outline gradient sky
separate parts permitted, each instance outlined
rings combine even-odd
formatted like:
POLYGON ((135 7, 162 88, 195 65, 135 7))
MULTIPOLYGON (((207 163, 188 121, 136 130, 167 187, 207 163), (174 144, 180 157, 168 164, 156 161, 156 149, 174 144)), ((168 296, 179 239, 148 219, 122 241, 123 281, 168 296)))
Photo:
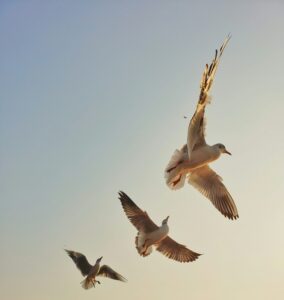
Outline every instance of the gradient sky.
POLYGON ((283 174, 284 161, 283 116, 284 106, 283 95, 284 1, 113 1, 27 1, 0 1, 0 127, 1 131, 0 245, 0 298, 5 300, 86 299, 180 299, 216 300, 279 299, 284 295, 283 174), (222 142, 233 155, 223 157, 212 165, 223 178, 239 209, 240 219, 231 221, 223 217, 211 203, 189 185, 176 192, 170 191, 164 183, 163 172, 173 151, 185 143, 188 119, 194 111, 199 91, 199 83, 205 63, 210 62, 215 52, 230 31, 232 38, 223 56, 212 91, 212 103, 207 110, 207 143, 222 142), (181 264, 170 260, 157 253, 145 258, 138 256, 134 245, 135 229, 124 215, 117 196, 118 190, 123 190, 158 223, 169 214, 170 236, 203 255, 195 263, 181 264), (80 287, 81 275, 64 252, 64 247, 85 253, 91 262, 104 255, 103 263, 109 264, 129 280, 127 284, 104 279, 96 289, 85 291, 80 287))

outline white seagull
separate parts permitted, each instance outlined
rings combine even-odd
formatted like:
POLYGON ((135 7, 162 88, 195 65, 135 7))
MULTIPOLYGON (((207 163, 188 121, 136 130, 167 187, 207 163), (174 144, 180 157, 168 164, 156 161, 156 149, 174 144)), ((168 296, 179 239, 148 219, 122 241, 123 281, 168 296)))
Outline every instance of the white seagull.
POLYGON ((181 262, 190 262, 195 260, 201 255, 195 252, 176 242, 168 236, 169 230, 168 224, 167 224, 169 217, 165 218, 162 222, 161 226, 157 226, 151 219, 146 212, 141 210, 124 192, 120 191, 119 196, 122 206, 128 218, 138 231, 138 233, 135 239, 136 248, 139 254, 144 257, 149 255, 152 251, 154 245, 156 248, 156 250, 160 252, 169 258, 181 262))
POLYGON ((223 144, 219 143, 211 146, 206 143, 205 138, 205 122, 204 117, 206 105, 210 102, 209 92, 212 85, 217 68, 224 50, 231 36, 228 36, 220 48, 219 53, 217 49, 214 58, 209 67, 207 63, 203 73, 200 86, 201 89, 198 103, 194 114, 189 124, 188 130, 187 143, 180 150, 176 150, 172 156, 165 170, 165 177, 167 185, 173 190, 180 189, 184 184, 187 176, 188 183, 192 185, 207 198, 212 201, 213 205, 226 217, 230 219, 235 219, 239 218, 237 208, 232 197, 222 182, 222 178, 207 165, 211 162, 218 159, 223 152, 232 155, 223 144))
POLYGON ((80 270, 83 276, 87 276, 81 283, 82 287, 85 289, 89 289, 96 286, 95 285, 96 283, 100 284, 100 281, 97 281, 96 278, 98 276, 107 277, 116 280, 118 280, 126 282, 127 280, 121 275, 108 266, 106 265, 100 266, 100 261, 101 261, 103 257, 98 258, 94 266, 91 265, 83 254, 70 250, 68 250, 64 249, 74 262, 79 270, 80 270))

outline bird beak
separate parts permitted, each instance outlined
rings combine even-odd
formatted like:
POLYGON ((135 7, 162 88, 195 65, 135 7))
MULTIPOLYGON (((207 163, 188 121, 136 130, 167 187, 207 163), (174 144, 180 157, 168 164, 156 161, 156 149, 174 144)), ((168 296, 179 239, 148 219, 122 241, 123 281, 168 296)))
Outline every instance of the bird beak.
POLYGON ((167 216, 166 221, 167 222, 169 218, 169 216, 167 216))
POLYGON ((224 152, 225 153, 230 154, 228 155, 232 155, 230 152, 225 149, 224 152))
POLYGON ((103 257, 103 256, 99 258, 99 261, 101 261, 103 257))

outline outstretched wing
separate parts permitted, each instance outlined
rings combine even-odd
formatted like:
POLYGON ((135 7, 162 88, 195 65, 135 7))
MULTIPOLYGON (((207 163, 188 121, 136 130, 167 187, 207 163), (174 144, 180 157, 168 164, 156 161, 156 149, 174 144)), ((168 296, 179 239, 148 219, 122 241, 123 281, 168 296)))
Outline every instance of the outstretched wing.
POLYGON ((167 257, 174 260, 181 262, 191 262, 197 259, 201 254, 199 254, 187 248, 187 247, 176 242, 168 236, 159 243, 156 249, 156 250, 160 252, 167 257))
POLYGON ((70 250, 68 250, 64 249, 71 258, 73 260, 77 267, 81 272, 83 276, 84 276, 88 275, 92 267, 89 263, 86 257, 82 254, 81 253, 70 250))
POLYGON ((109 278, 116 280, 119 280, 125 282, 128 280, 121 275, 108 266, 106 265, 102 265, 100 269, 97 275, 97 276, 101 276, 109 278))
POLYGON ((209 92, 213 82, 216 71, 220 61, 220 59, 226 46, 230 39, 230 36, 228 36, 223 43, 219 51, 216 48, 215 55, 210 65, 206 64, 205 70, 204 70, 201 81, 200 86, 201 92, 200 90, 199 100, 197 105, 196 110, 189 124, 188 131, 187 144, 189 156, 193 150, 202 146, 206 144, 205 139, 205 123, 204 114, 206 105, 210 102, 209 92))
POLYGON ((154 230, 158 229, 158 227, 150 218, 146 212, 141 210, 124 192, 120 191, 119 194, 119 198, 121 202, 123 208, 128 218, 138 231, 141 231, 145 233, 153 232, 154 230))
POLYGON ((208 166, 204 166, 195 170, 190 174, 188 178, 188 182, 196 188, 200 192, 211 201, 218 210, 226 217, 230 219, 235 219, 239 218, 237 208, 232 197, 222 182, 222 178, 217 174, 208 166))

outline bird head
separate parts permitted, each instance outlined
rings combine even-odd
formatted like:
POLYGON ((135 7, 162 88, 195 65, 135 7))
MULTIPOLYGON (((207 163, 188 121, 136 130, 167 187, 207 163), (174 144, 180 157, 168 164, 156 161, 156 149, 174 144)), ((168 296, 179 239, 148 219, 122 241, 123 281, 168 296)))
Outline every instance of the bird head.
POLYGON ((219 143, 220 144, 216 144, 217 147, 221 153, 225 153, 231 155, 232 155, 226 148, 223 144, 219 143))
POLYGON ((162 222, 162 225, 167 224, 169 217, 168 215, 162 222))
POLYGON ((103 257, 99 257, 101 258, 98 258, 96 262, 99 263, 101 262, 99 261, 101 261, 103 257))

